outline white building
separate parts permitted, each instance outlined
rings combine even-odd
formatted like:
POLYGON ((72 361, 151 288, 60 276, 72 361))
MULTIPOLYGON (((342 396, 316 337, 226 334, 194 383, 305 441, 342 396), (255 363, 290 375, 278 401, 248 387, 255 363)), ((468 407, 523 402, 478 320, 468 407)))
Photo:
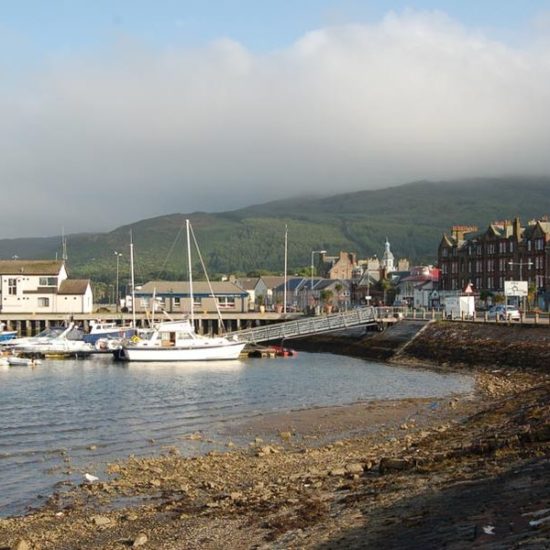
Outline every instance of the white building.
POLYGON ((0 312, 5 313, 91 313, 93 309, 93 296, 89 280, 69 280, 63 261, 43 260, 0 260, 0 312))
POLYGON ((394 260, 394 256, 390 249, 390 243, 386 237, 385 249, 381 263, 381 266, 385 269, 385 273, 388 274, 395 271, 394 260))

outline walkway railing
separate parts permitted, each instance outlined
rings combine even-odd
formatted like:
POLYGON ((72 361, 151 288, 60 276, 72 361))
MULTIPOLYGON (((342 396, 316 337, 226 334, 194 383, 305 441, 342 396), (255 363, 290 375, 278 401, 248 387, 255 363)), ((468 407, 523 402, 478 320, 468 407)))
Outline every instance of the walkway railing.
POLYGON ((265 342, 266 341, 288 339, 330 332, 363 325, 374 324, 377 320, 377 311, 372 307, 364 307, 349 311, 315 317, 311 317, 269 325, 228 333, 227 337, 236 336, 241 340, 251 343, 265 342))

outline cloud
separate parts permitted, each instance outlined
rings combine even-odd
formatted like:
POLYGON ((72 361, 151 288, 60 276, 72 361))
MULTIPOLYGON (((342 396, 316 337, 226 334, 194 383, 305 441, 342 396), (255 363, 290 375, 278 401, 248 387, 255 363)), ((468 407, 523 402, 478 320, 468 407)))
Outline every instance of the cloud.
POLYGON ((271 199, 307 193, 334 193, 397 184, 420 178, 448 178, 516 173, 533 174, 550 173, 550 44, 537 40, 514 48, 459 25, 441 13, 393 12, 376 24, 331 27, 308 33, 284 50, 258 55, 229 39, 221 39, 203 48, 154 50, 127 37, 99 53, 45 61, 41 67, 0 87, 0 180, 11 193, 10 206, 0 219, 0 233, 5 237, 59 233, 63 225, 66 231, 107 230, 132 221, 171 212, 221 211, 271 199))

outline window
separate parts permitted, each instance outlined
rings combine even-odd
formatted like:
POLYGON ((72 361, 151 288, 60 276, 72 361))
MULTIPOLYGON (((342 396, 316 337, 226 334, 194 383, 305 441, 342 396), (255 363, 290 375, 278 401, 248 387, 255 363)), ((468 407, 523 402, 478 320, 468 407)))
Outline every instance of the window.
POLYGON ((223 297, 218 297, 218 304, 220 308, 235 308, 235 297, 227 296, 223 297))
POLYGON ((38 307, 49 307, 50 303, 50 299, 47 297, 39 297, 38 300, 38 307))
POLYGON ((173 306, 177 308, 180 308, 181 306, 181 298, 179 297, 174 297, 173 300, 173 306))
POLYGON ((9 295, 16 295, 17 293, 17 279, 13 278, 9 278, 8 281, 8 291, 9 295))
POLYGON ((40 277, 39 280, 39 286, 57 286, 57 277, 40 277))
POLYGON ((535 248, 537 251, 541 251, 544 250, 544 238, 538 238, 535 242, 535 248))

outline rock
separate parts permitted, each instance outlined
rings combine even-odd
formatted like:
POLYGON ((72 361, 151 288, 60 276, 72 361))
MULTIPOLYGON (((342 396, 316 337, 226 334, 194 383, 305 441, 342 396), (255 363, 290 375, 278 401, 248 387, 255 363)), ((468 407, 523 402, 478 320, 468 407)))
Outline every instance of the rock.
POLYGON ((335 468, 331 470, 330 471, 330 476, 337 477, 342 477, 346 475, 346 470, 343 468, 335 468))
POLYGON ((254 441, 254 443, 257 445, 261 445, 259 444, 263 443, 263 439, 259 437, 256 437, 254 441))
POLYGON ((363 473, 364 469, 363 465, 359 463, 351 463, 346 465, 346 472, 350 474, 359 474, 363 473))
POLYGON ((230 498, 232 501, 241 500, 243 496, 241 492, 235 491, 237 492, 234 492, 230 493, 230 498))
POLYGON ((400 425, 400 429, 403 430, 408 430, 409 428, 409 426, 405 423, 404 423, 400 425))
POLYGON ((97 446, 95 445, 91 445, 87 448, 90 450, 96 450, 97 448, 97 446))
POLYGON ((227 442, 226 446, 230 448, 234 447, 235 445, 231 440, 227 442))
POLYGON ((90 518, 90 521, 94 523, 95 525, 99 527, 106 526, 111 524, 111 521, 109 517, 99 515, 95 515, 90 518))
POLYGON ((279 433, 279 437, 283 440, 288 440, 292 438, 292 433, 288 431, 283 431, 279 433))
POLYGON ((137 547, 145 545, 148 541, 148 536, 144 533, 140 533, 134 540, 132 546, 133 547, 137 547))
POLYGON ((188 440, 202 440, 203 438, 202 434, 198 433, 200 432, 196 432, 185 436, 184 438, 188 440))
POLYGON ((275 454, 279 452, 279 450, 271 446, 263 446, 257 451, 256 456, 263 457, 271 454, 275 454))
POLYGON ((385 457, 381 459, 379 467, 380 473, 383 474, 394 471, 404 471, 412 468, 413 464, 409 461, 405 459, 401 459, 385 457))
POLYGON ((19 539, 11 548, 11 550, 30 550, 30 545, 27 541, 23 539, 19 539))

